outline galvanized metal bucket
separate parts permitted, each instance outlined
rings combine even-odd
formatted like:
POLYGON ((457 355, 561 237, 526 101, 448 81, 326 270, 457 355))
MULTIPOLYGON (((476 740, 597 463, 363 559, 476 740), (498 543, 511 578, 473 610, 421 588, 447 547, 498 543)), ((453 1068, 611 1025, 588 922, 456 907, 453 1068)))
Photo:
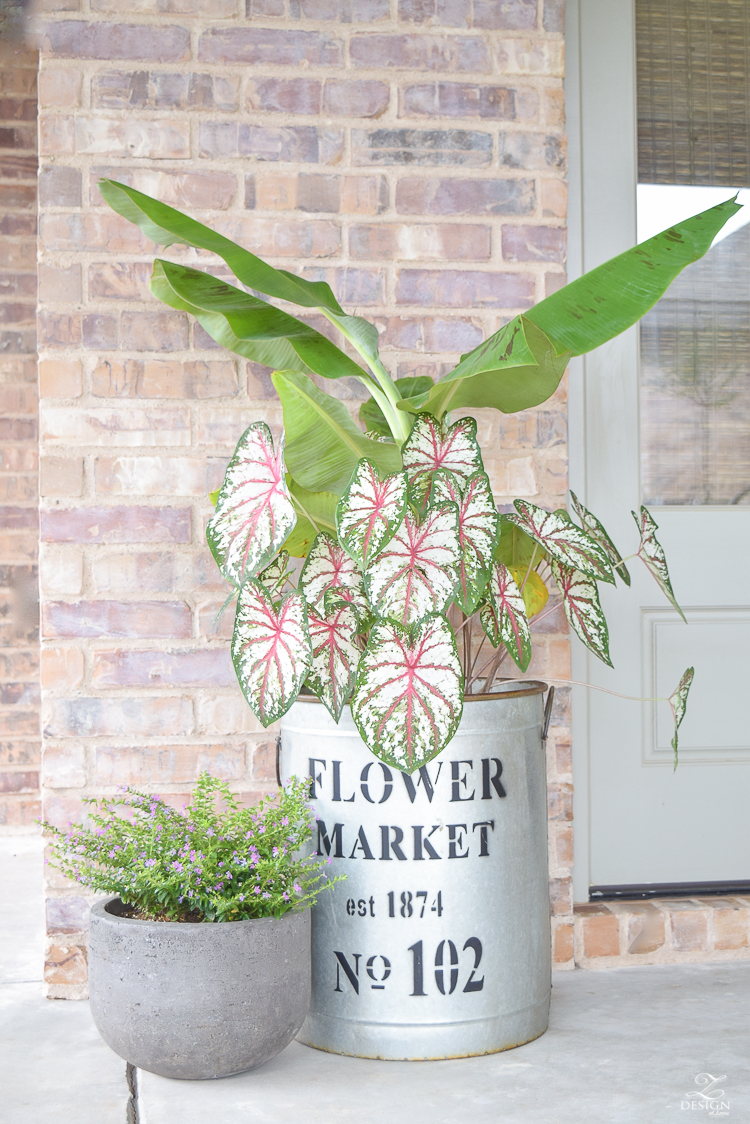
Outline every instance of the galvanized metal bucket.
POLYGON ((337 726, 317 699, 300 697, 281 722, 281 778, 310 776, 317 818, 317 851, 332 858, 331 871, 348 877, 322 896, 312 916, 312 998, 309 1014, 297 1038, 304 1043, 326 1051, 369 1058, 416 1060, 471 1056, 508 1049, 538 1037, 547 1029, 550 992, 550 920, 547 853, 546 770, 542 740, 544 683, 511 683, 496 695, 468 698, 457 734, 440 756, 410 776, 384 765, 365 748, 347 709, 337 726))

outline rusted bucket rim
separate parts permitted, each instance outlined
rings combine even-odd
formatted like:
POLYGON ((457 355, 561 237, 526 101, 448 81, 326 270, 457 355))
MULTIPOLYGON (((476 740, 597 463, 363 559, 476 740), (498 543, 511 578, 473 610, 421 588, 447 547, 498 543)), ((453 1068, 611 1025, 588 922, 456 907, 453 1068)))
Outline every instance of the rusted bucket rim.
MULTIPOLYGON (((464 703, 468 703, 522 697, 545 693, 548 689, 548 685, 541 681, 532 680, 524 681, 510 679, 505 681, 509 687, 498 692, 482 694, 474 694, 464 697, 464 703), (518 684, 514 689, 509 685, 513 683, 518 684)), ((304 694, 300 693, 296 701, 307 703, 322 704, 320 699, 312 694, 304 694)))

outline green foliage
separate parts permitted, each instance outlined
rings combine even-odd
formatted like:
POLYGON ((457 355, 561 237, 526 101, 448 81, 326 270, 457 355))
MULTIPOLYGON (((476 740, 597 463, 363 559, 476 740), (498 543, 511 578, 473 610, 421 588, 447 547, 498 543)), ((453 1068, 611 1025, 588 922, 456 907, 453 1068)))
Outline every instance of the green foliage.
POLYGON ((46 822, 42 827, 52 834, 52 866, 84 886, 103 893, 116 894, 146 920, 218 922, 281 916, 290 910, 299 910, 314 904, 318 894, 339 879, 328 879, 318 857, 299 857, 299 851, 310 840, 312 813, 307 801, 309 782, 294 779, 276 798, 266 797, 253 808, 241 808, 226 784, 204 772, 198 777, 190 804, 180 813, 159 797, 130 789, 117 797, 83 798, 89 811, 89 823, 72 825, 66 834, 46 822))

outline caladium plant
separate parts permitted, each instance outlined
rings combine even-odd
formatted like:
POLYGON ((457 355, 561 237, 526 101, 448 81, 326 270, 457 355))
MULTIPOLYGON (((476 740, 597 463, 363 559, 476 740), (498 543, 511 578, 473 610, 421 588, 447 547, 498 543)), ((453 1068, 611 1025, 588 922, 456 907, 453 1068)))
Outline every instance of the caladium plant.
MULTIPOLYGON (((315 694, 338 721, 347 703, 366 745, 383 761, 411 773, 445 748, 458 727, 465 696, 490 693, 511 662, 523 673, 530 667, 534 626, 561 604, 572 629, 592 652, 611 667, 607 624, 599 600, 598 583, 631 582, 625 562, 601 522, 572 495, 572 509, 549 512, 521 498, 503 515, 495 507, 472 417, 448 415, 463 408, 491 407, 510 414, 539 404, 554 394, 571 356, 583 354, 617 335, 643 317, 685 266, 701 257, 738 206, 731 200, 684 221, 581 277, 506 324, 435 382, 425 376, 392 380, 378 353, 378 330, 365 319, 345 313, 329 286, 280 270, 185 214, 124 184, 104 179, 99 188, 107 203, 159 245, 183 244, 219 255, 243 289, 191 267, 156 259, 151 291, 168 306, 191 313, 218 344, 269 368, 283 407, 284 436, 275 444, 265 423, 249 424, 229 464, 207 530, 209 546, 238 603, 231 654, 245 698, 265 727, 285 713, 302 690, 315 694), (357 425, 341 401, 320 389, 320 379, 358 378, 369 392, 357 425), (339 334, 341 346, 267 297, 327 319, 339 334)), ((641 559, 675 608, 677 604, 652 515, 643 507, 635 518, 641 540, 633 556, 641 559)), ((688 668, 669 700, 675 722, 674 751, 692 677, 688 668)))

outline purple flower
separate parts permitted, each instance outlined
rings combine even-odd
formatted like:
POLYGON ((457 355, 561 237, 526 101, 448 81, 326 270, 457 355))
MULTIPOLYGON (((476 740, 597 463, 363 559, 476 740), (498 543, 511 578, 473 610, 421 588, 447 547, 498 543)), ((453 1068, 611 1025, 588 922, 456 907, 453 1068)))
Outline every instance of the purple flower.
POLYGON ((255 886, 253 892, 256 894, 260 894, 260 888, 259 886, 255 886))

